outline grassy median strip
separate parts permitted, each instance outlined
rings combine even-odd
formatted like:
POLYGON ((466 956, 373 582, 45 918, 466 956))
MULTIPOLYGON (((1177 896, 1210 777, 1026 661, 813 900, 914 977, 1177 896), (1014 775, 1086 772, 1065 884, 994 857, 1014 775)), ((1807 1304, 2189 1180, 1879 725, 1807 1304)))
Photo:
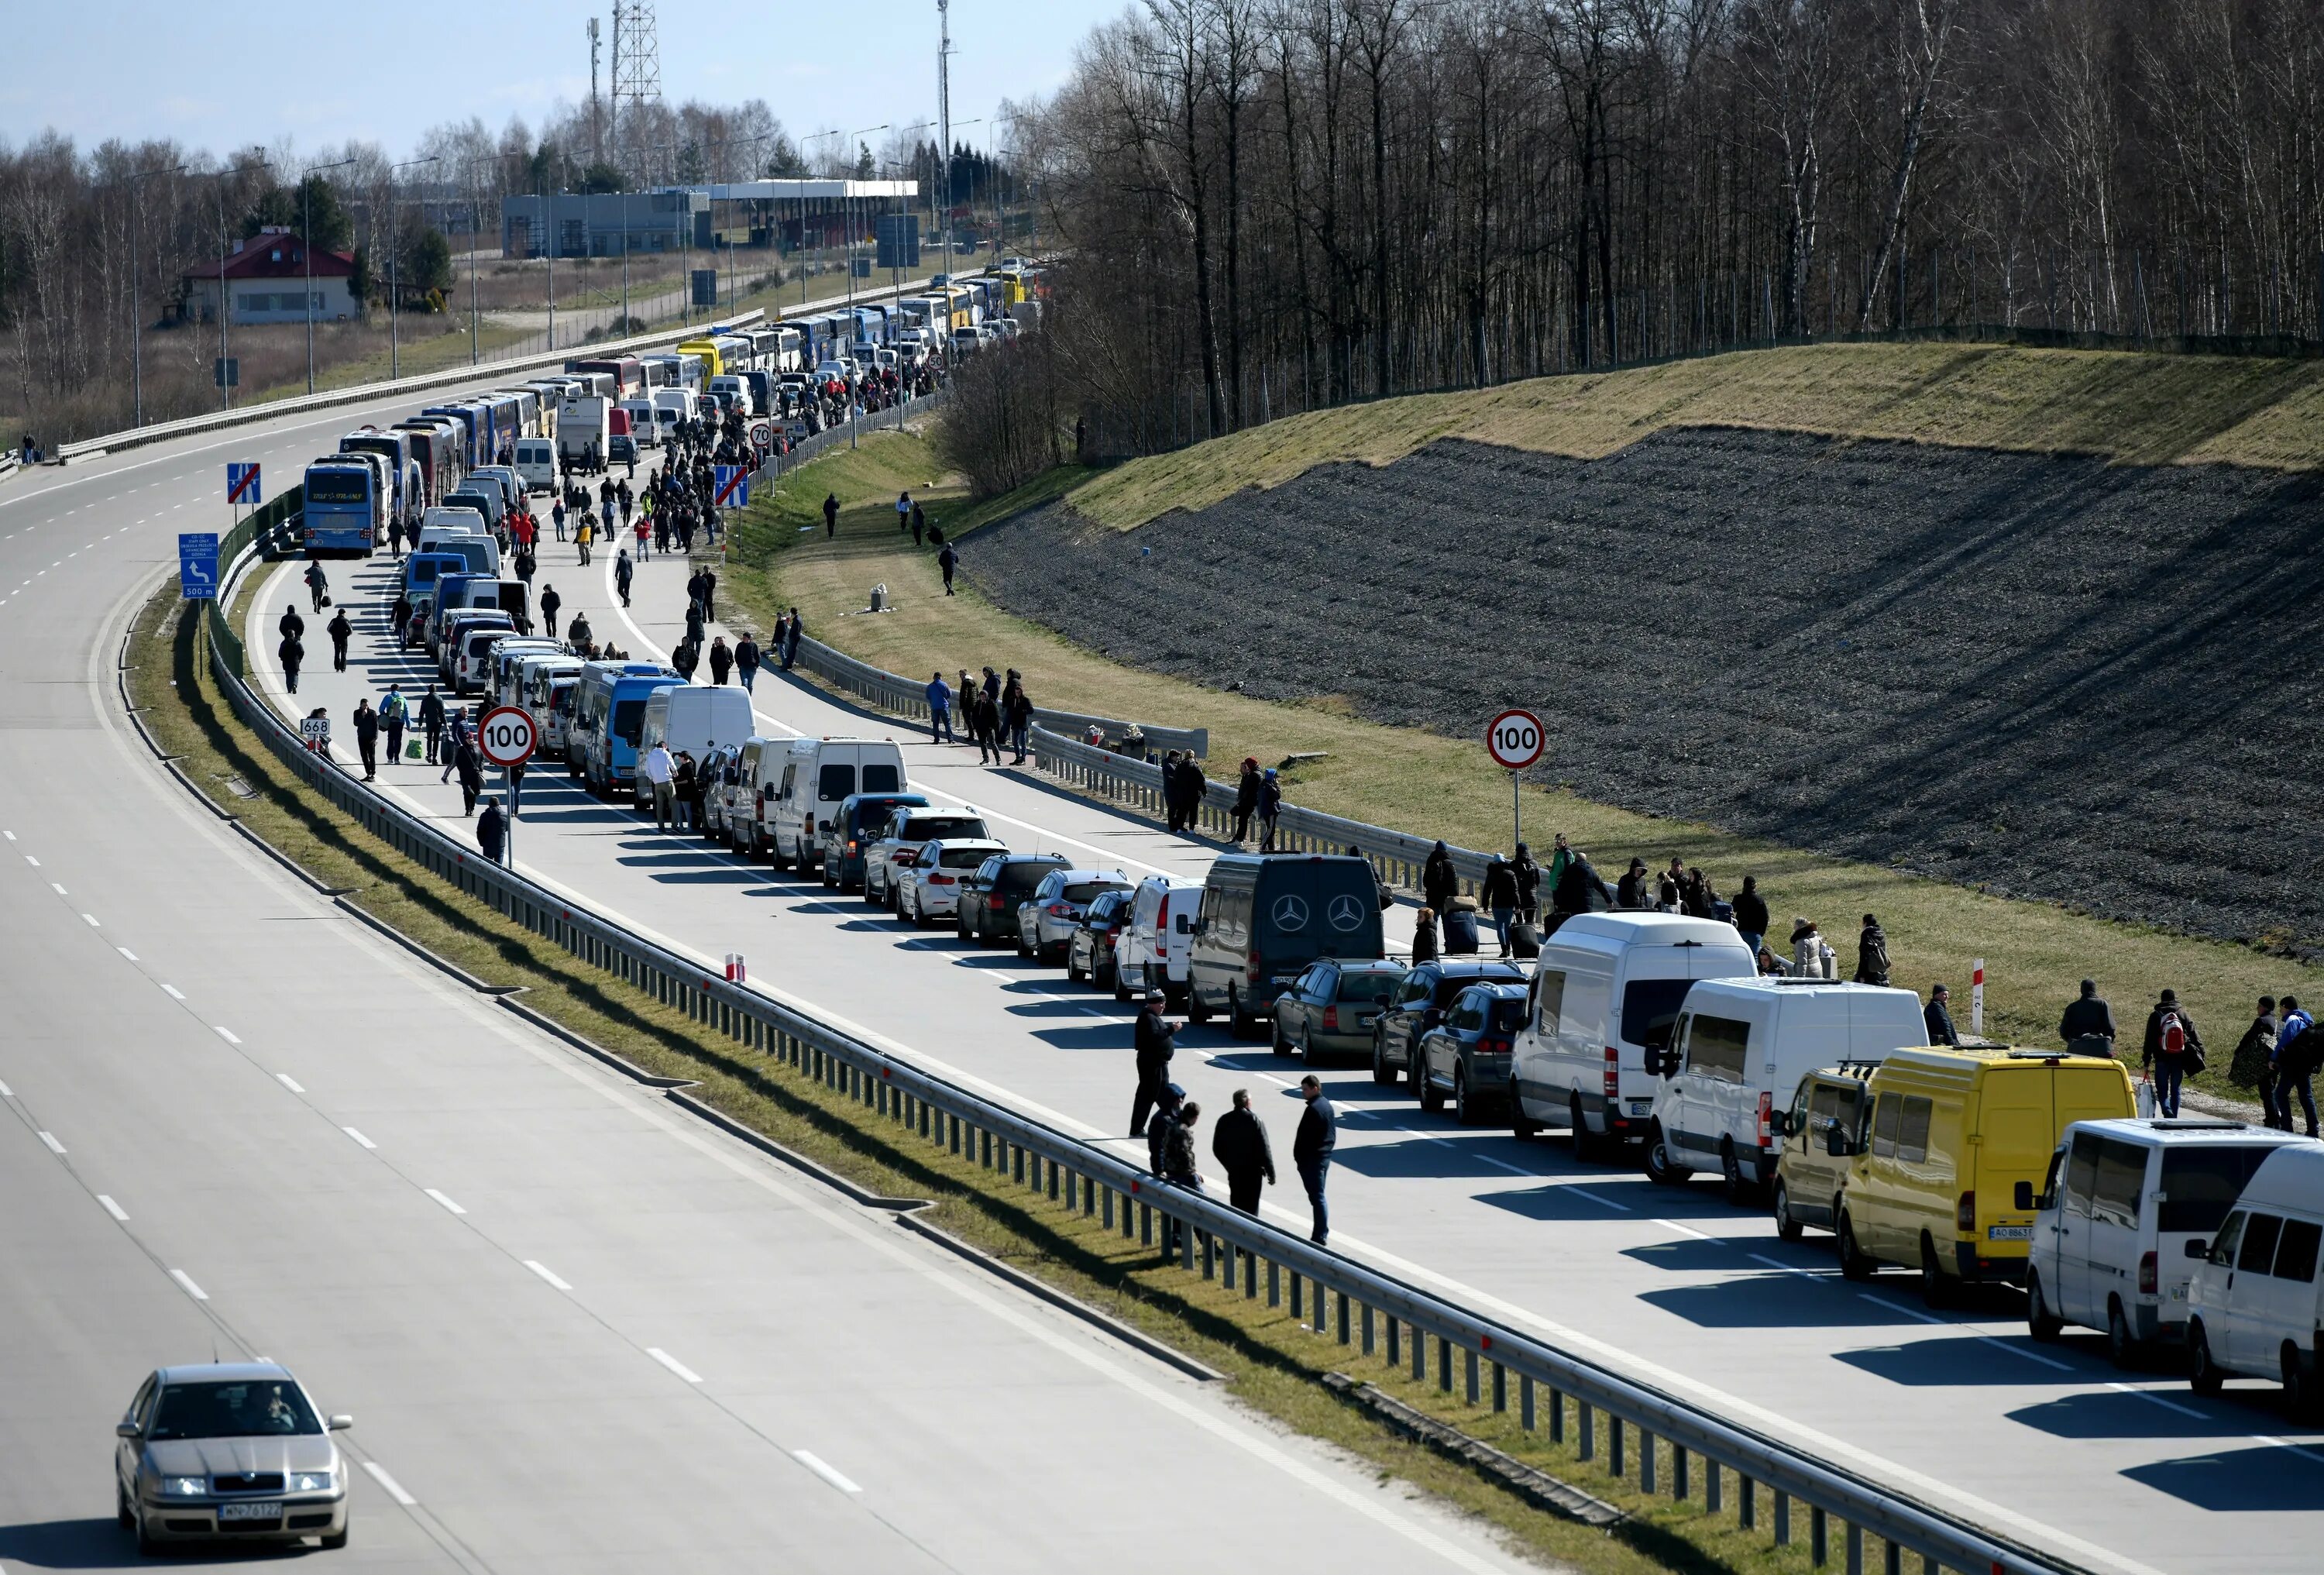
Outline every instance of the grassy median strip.
MULTIPOLYGON (((738 523, 722 589, 733 620, 765 630, 779 608, 798 605, 812 634, 855 657, 909 677, 991 665, 1020 668, 1036 700, 1071 710, 1211 729, 1210 775, 1222 780, 1247 753, 1269 765, 1298 753, 1317 755, 1284 769, 1287 797, 1301 806, 1483 850, 1507 846, 1511 824, 1508 775, 1490 764, 1479 743, 1362 721, 1329 698, 1303 705, 1264 702, 1121 664, 991 604, 963 576, 956 594, 945 597, 933 552, 897 530, 892 503, 904 486, 954 533, 1069 489, 1087 473, 1063 469, 1006 498, 971 504, 918 429, 868 437, 861 450, 811 461, 738 523), (832 492, 844 504, 836 539, 825 539, 819 504, 832 492), (865 613, 872 585, 889 586, 891 611, 865 613)), ((2209 1034, 2213 1055, 2197 1086, 2215 1095, 2249 1101, 2250 1090, 2231 1081, 2228 1053, 2260 994, 2324 995, 2324 971, 2256 950, 2090 916, 2054 905, 2016 900, 1871 864, 1831 858, 1710 826, 1637 814, 1563 791, 1526 789, 1524 822, 1537 850, 1561 830, 1591 853, 1609 882, 1634 852, 1660 870, 1674 854, 1711 871, 1724 892, 1755 873, 1784 935, 1794 914, 1814 916, 1850 967, 1857 915, 1878 912, 1891 944, 1895 983, 1923 992, 1935 981, 1951 985, 1956 1022, 1967 1033, 1970 962, 1986 961, 1987 1034, 2031 1045, 2053 1045, 2058 1014, 2085 975, 2103 981, 2124 1028, 2135 1036, 2157 989, 2174 987, 2209 1034)), ((972 575, 977 548, 972 534, 960 548, 972 575)))
MULTIPOLYGON (((692 1093, 734 1119, 878 1194, 931 1199, 930 1223, 1219 1370, 1237 1397, 1276 1421, 1349 1451, 1379 1469, 1383 1488, 1400 1478, 1487 1521, 1533 1559, 1608 1575, 1648 1571, 1796 1571, 1810 1568, 1804 1543, 1780 1550, 1771 1543, 1772 1507, 1762 1495, 1757 1529, 1739 1524, 1740 1492, 1729 1476, 1722 1511, 1707 1511, 1700 1461, 1688 1500, 1672 1497, 1675 1462, 1666 1443, 1656 1455, 1658 1493, 1644 1492, 1635 1433, 1619 1475, 1610 1470, 1612 1439, 1600 1417, 1595 1461, 1549 1440, 1545 1392, 1537 1432, 1520 1428, 1513 1378, 1506 1414, 1466 1405, 1428 1380, 1342 1345, 1289 1310, 1179 1269, 1148 1248, 965 1156, 930 1144, 776 1059, 758 1055, 562 950, 401 856, 299 781, 231 712, 210 674, 202 626, 167 588, 136 615, 127 657, 132 700, 157 742, 216 804, 329 888, 354 889, 349 901, 491 986, 522 986, 525 1005, 655 1075, 694 1080, 692 1093), (1542 1511, 1476 1469, 1405 1438, 1322 1381, 1342 1370, 1625 1511, 1628 1518, 1609 1532, 1542 1511)), ((1579 1440, 1580 1419, 1569 1405, 1565 1438, 1579 1440)), ((1794 1535, 1806 1537, 1804 1510, 1794 1535)))

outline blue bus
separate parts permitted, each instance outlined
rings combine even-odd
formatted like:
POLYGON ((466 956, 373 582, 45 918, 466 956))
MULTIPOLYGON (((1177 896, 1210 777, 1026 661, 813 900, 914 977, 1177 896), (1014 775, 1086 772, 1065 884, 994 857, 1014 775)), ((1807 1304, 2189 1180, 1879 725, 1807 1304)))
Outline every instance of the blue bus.
POLYGON ((311 464, 305 471, 302 504, 303 543, 308 557, 336 556, 368 557, 375 548, 387 515, 387 502, 380 484, 378 471, 367 459, 350 456, 344 459, 327 459, 311 464))

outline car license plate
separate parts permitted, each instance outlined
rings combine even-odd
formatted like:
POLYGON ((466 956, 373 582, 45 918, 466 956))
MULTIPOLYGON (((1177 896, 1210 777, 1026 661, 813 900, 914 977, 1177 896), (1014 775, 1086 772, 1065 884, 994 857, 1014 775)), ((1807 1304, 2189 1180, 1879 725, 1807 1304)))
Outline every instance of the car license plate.
POLYGON ((1362 1028, 1371 1027, 1378 1020, 1379 1013, 1370 1015, 1360 1015, 1356 1019, 1358 1027, 1362 1028))
POLYGON ((220 1522, 263 1520, 277 1520, 282 1517, 283 1508, 280 1501, 226 1503, 218 1506, 217 1515, 220 1522))
POLYGON ((2183 1285, 2173 1285, 2170 1289, 2169 1297, 2172 1302, 2183 1302, 2187 1299, 2188 1286, 2183 1285))
POLYGON ((2029 1224, 2024 1225, 1995 1225, 1988 1228, 1988 1240, 2031 1240, 2034 1228, 2029 1224))
POLYGON ((1651 1100, 1634 1100, 1629 1101, 1629 1114, 1633 1116, 1646 1116, 1651 1110, 1651 1100))

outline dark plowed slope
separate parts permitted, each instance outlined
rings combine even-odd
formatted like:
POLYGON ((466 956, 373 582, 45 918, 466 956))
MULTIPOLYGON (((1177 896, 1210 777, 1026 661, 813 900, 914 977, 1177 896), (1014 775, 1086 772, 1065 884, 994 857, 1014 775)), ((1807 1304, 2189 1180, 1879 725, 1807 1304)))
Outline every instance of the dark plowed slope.
POLYGON ((964 550, 966 573, 999 603, 1126 660, 1267 697, 1345 695, 1365 716, 1471 737, 1505 703, 1540 710, 1553 740, 1537 776, 1610 802, 2198 933, 2324 948, 2324 509, 2319 481, 2223 468, 2112 468, 2086 460, 1700 428, 1665 434, 1594 463, 1446 440, 1385 469, 1343 465, 1123 535, 1091 529, 1056 505, 976 534, 964 550))

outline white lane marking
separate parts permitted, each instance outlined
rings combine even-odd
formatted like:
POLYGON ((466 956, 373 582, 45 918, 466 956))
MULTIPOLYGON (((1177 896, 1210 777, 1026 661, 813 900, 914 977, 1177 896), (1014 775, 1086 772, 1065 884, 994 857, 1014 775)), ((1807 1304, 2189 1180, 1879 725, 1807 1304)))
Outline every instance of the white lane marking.
POLYGON ((187 999, 183 992, 172 985, 164 982, 160 986, 174 999, 182 1001, 187 999))
POLYGON ((364 1461, 364 1469, 391 1497, 400 1506, 411 1507, 419 1502, 390 1475, 383 1466, 372 1461, 364 1461))
POLYGON ((0 1082, 0 1098, 5 1098, 12 1099, 15 1097, 11 1088, 4 1082, 0 1082))
POLYGON ((1858 1293, 1861 1298, 1874 1303, 1899 1314, 1930 1324, 1960 1329, 1970 1334, 1972 1338, 2011 1354, 2061 1372, 2075 1371, 2071 1365, 2024 1349, 1998 1337, 1976 1333, 1966 1325, 1909 1307, 1887 1298, 1870 1293, 1858 1293))
POLYGON ((127 960, 133 962, 136 962, 140 961, 137 955, 125 947, 116 945, 116 951, 127 960))
POLYGON ((1529 1176, 1538 1176, 1541 1173, 1533 1172, 1487 1155, 1480 1155, 1476 1156, 1484 1163, 1516 1174, 1529 1176))
POLYGON ((12 843, 18 840, 15 834, 12 831, 0 831, 0 836, 12 843))
POLYGON ((276 1073, 275 1076, 290 1091, 302 1095, 307 1091, 298 1082, 286 1073, 276 1073))
POLYGON ((2319 1453, 2291 1443, 2286 1440, 2268 1435, 2250 1435, 2253 1441, 2269 1447, 2283 1449, 2303 1459, 2316 1463, 2324 1464, 2324 1453, 2319 1453))
POLYGON ((48 1130, 40 1130, 37 1135, 42 1143, 53 1153, 61 1156, 67 1153, 65 1147, 48 1130))
POLYGON ((2108 1389, 2136 1397, 2181 1415, 2205 1421, 2205 1414, 2198 1409, 2166 1399, 2154 1392, 2118 1382, 2108 1382, 2106 1386, 2108 1389))
POLYGON ((647 1355, 689 1384, 699 1384, 703 1382, 702 1378, 659 1348, 648 1348, 647 1355))
POLYGON ((1079 1009, 1085 1014, 1095 1018, 1111 1018, 1112 1014, 1093 1007, 1083 1006, 1079 1009))
POLYGON ((1582 1186, 1566 1184, 1563 1188, 1600 1206, 1618 1211, 1631 1212, 1630 1206, 1601 1196, 1582 1186))
POLYGON ((1666 1229, 1698 1240, 1711 1241, 1715 1239, 1707 1234, 1674 1220, 1657 1218, 1651 1222, 1666 1229))
POLYGON ((556 1289, 569 1293, 573 1287, 538 1260, 523 1260, 525 1266, 556 1289))
POLYGON ((466 1211, 441 1191, 434 1188, 423 1189, 427 1195, 455 1215, 465 1215, 466 1211))
POLYGON ((169 1271, 170 1275, 186 1292, 191 1298, 198 1302, 205 1302, 210 1298, 184 1270, 172 1268, 169 1271))
POLYGON ((987 976, 995 981, 1009 985, 1012 985, 1021 982, 1019 979, 995 972, 987 976))
POLYGON ((344 1126, 341 1130, 367 1150, 375 1149, 377 1146, 359 1130, 350 1126, 344 1126))
POLYGON ((816 1475, 841 1491, 851 1494, 860 1494, 862 1490, 860 1486, 837 1470, 811 1451, 800 1450, 793 1451, 794 1458, 816 1475))
POLYGON ((53 890, 57 895, 63 896, 68 895, 67 889, 60 883, 51 882, 53 890))
POLYGON ((233 1031, 221 1025, 214 1025, 214 1031, 229 1043, 239 1046, 243 1042, 233 1031))
POLYGON ((129 1218, 125 1212, 109 1195, 97 1194, 97 1201, 116 1222, 126 1223, 129 1218))
POLYGON ((81 916, 90 927, 101 927, 98 920, 92 915, 84 912, 81 916))
POLYGON ((1753 1253, 1748 1255, 1753 1260, 1773 1268, 1790 1274, 1812 1279, 1829 1277, 1830 1271, 1821 1273, 1783 1262, 1762 1254, 1753 1253))

